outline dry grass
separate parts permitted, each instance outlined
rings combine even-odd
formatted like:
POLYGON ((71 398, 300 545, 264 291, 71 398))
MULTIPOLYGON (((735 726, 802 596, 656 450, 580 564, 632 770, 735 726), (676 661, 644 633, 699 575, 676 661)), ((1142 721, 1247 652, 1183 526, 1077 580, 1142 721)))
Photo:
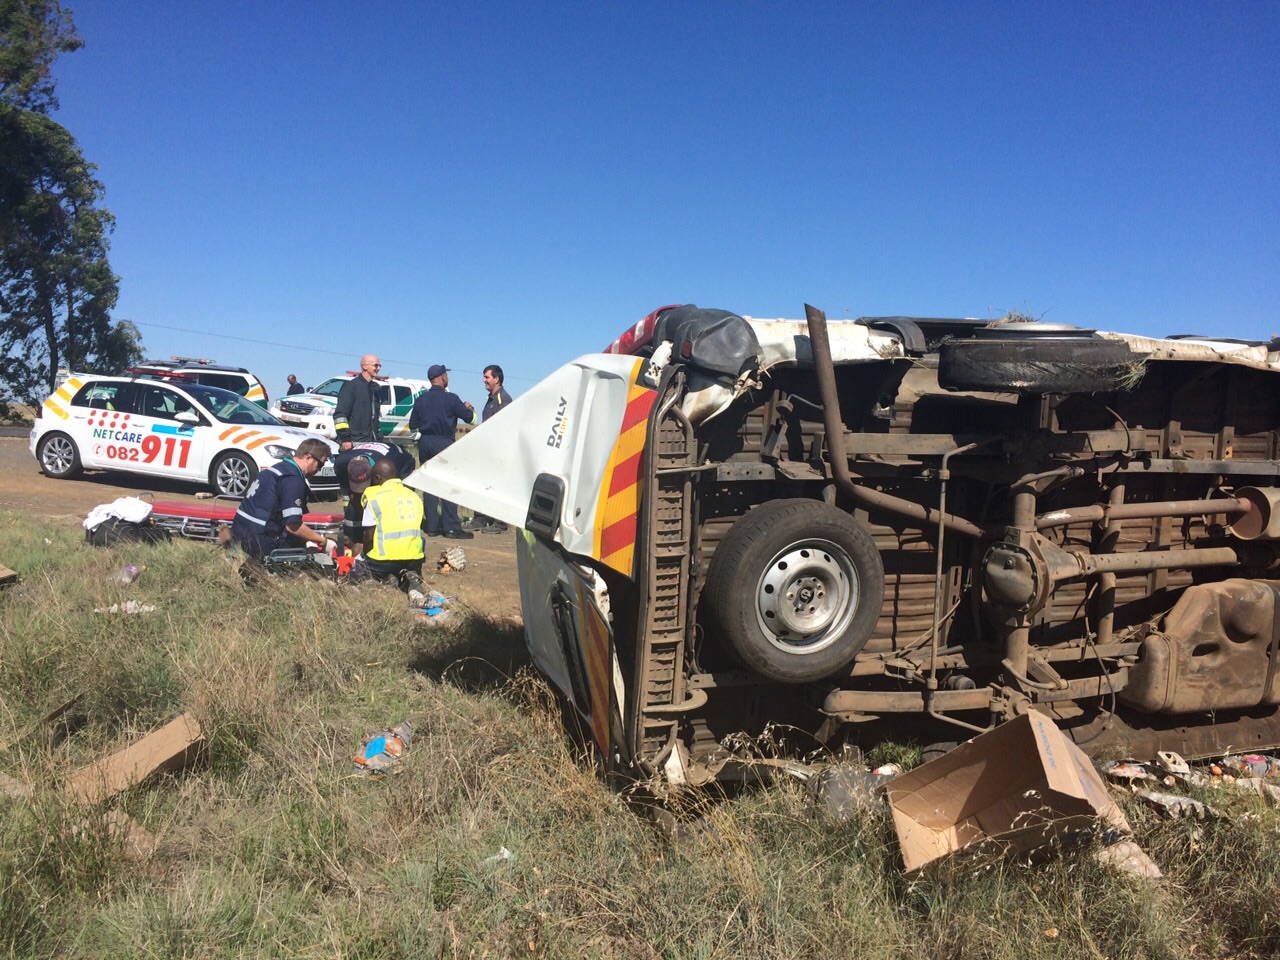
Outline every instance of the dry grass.
POLYGON ((24 584, 0 595, 0 745, 0 770, 32 788, 29 797, 0 799, 0 955, 79 957, 659 957, 1092 958, 1270 957, 1280 952, 1280 818, 1257 802, 1224 802, 1235 818, 1211 824, 1161 823, 1136 806, 1128 810, 1142 841, 1169 876, 1156 886, 1116 877, 1076 854, 1043 865, 946 865, 922 878, 903 878, 891 825, 879 815, 835 824, 813 817, 801 785, 789 782, 695 802, 676 841, 668 841, 604 786, 590 759, 562 732, 555 700, 529 667, 518 630, 478 618, 442 628, 415 625, 389 589, 341 590, 306 580, 280 581, 250 592, 215 549, 197 543, 93 551, 64 526, 0 514, 7 563, 23 574, 24 584), (197 714, 212 742, 206 766, 125 794, 114 804, 157 838, 154 855, 132 859, 117 840, 107 811, 72 807, 57 789, 63 773, 184 710, 197 714), (363 734, 409 717, 417 731, 402 774, 381 782, 354 778, 350 758, 363 734), (96 617, 90 610, 127 597, 158 606, 142 617, 96 617), (40 714, 78 691, 85 695, 64 726, 39 726, 40 714), (106 574, 141 554, 149 569, 129 588, 108 583, 106 574))

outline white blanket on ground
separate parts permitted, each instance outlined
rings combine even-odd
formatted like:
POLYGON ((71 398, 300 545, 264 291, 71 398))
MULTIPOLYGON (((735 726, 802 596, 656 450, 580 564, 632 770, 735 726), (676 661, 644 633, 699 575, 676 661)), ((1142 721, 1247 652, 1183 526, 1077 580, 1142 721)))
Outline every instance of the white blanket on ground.
POLYGON ((91 532, 108 519, 112 517, 133 523, 140 523, 148 518, 152 510, 151 504, 135 497, 121 497, 111 503, 98 505, 88 514, 83 522, 84 527, 91 532))

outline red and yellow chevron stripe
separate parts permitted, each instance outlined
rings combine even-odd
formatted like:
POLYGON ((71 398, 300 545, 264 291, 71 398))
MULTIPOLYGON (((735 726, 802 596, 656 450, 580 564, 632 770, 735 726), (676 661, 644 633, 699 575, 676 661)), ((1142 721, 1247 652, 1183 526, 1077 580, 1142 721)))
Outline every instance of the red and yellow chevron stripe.
POLYGON ((647 437, 649 415, 656 397, 656 391, 634 383, 643 360, 637 360, 620 431, 602 478, 597 510, 594 535, 595 556, 603 563, 627 576, 632 576, 638 512, 642 490, 640 474, 647 437))

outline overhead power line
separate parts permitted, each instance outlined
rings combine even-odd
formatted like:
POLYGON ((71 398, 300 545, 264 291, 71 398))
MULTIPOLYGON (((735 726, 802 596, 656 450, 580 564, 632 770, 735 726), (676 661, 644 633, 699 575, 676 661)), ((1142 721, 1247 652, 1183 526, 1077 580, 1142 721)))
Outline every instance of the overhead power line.
MULTIPOLYGON (((290 350, 310 352, 352 359, 351 352, 337 351, 302 345, 262 340, 207 331, 184 328, 147 321, 134 321, 135 326, 150 327, 201 336, 212 337, 247 343, 277 347, 290 350)), ((393 357, 379 357, 383 360, 401 366, 428 369, 431 364, 405 360, 393 357)), ((504 370, 504 379, 513 379, 535 384, 537 380, 508 373, 504 370)), ((480 371, 475 371, 458 368, 450 368, 455 372, 479 375, 480 371)))

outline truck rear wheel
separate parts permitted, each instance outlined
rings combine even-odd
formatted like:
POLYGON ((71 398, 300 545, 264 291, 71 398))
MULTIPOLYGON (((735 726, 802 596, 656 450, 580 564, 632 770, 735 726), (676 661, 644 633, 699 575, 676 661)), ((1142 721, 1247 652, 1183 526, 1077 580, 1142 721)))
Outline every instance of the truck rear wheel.
POLYGON ((870 637, 880 613, 883 594, 883 564, 869 533, 846 513, 823 502, 808 500, 777 500, 756 507, 739 520, 721 542, 710 563, 704 601, 714 629, 741 663, 762 675, 782 682, 801 683, 829 677, 848 665, 870 637))

